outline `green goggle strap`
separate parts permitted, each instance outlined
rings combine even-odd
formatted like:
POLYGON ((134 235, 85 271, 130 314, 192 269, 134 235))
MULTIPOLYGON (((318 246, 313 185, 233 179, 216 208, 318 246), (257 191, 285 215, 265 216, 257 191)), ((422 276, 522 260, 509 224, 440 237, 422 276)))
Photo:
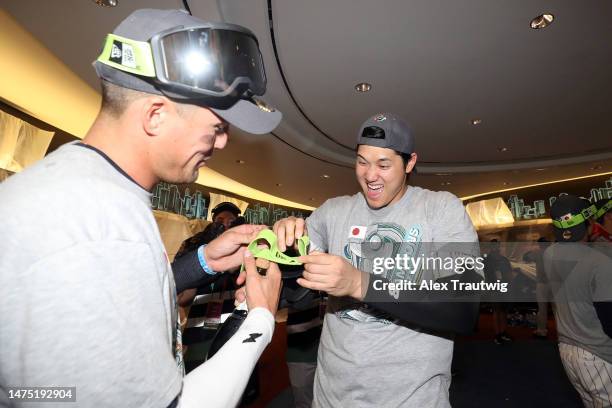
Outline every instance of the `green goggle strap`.
POLYGON ((579 214, 574 215, 567 220, 552 220, 552 224, 556 227, 561 229, 565 229, 573 227, 578 225, 584 223, 587 219, 596 214, 597 211, 595 205, 592 205, 582 210, 579 214))
MULTIPOLYGON (((255 258, 262 258, 276 263, 290 265, 301 265, 301 262, 297 261, 297 257, 291 257, 283 253, 278 249, 277 242, 277 237, 269 228, 261 231, 255 239, 249 244, 247 248, 255 258), (261 240, 268 242, 269 248, 263 247, 258 247, 258 242, 261 240)), ((302 236, 297 240, 299 256, 307 255, 307 248, 309 244, 309 236, 302 236)), ((240 271, 244 270, 244 266, 243 264, 240 271)))
POLYGON ((137 41, 112 34, 108 34, 106 38, 103 50, 97 60, 99 62, 117 69, 123 71, 142 76, 151 77, 156 77, 151 47, 148 42, 137 41))
POLYGON ((597 219, 601 217, 605 214, 611 209, 612 209, 612 199, 610 199, 610 200, 599 209, 598 209, 593 218, 597 219))

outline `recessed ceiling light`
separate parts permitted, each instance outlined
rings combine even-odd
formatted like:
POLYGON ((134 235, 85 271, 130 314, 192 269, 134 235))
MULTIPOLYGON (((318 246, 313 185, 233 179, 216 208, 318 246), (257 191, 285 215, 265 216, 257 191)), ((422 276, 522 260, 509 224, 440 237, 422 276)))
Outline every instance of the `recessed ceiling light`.
POLYGON ((451 185, 451 182, 450 181, 446 181, 441 183, 442 186, 446 186, 451 185))
POLYGON ((602 169, 602 166, 600 165, 596 165, 591 167, 590 166, 590 170, 598 170, 602 169))
POLYGON ((478 118, 476 118, 471 120, 471 124, 475 126, 480 125, 482 122, 482 120, 478 118))
POLYGON ((543 14, 539 16, 538 16, 531 20, 531 21, 530 25, 532 29, 542 29, 547 27, 553 22, 554 18, 555 17, 551 14, 543 14))
POLYGON ((98 5, 104 7, 113 7, 117 6, 118 2, 118 0, 92 0, 98 5))
POLYGON ((506 186, 510 185, 512 183, 508 182, 503 182, 503 185, 506 186))
POLYGON ((310 197, 309 199, 310 201, 314 201, 316 200, 312 197, 310 197))
POLYGON ((245 164, 245 161, 243 160, 236 160, 236 163, 239 164, 245 164))
POLYGON ((367 92, 371 90, 371 84, 363 82, 361 83, 357 83, 359 84, 355 85, 355 90, 358 92, 367 92))
POLYGON ((327 174, 323 174, 321 177, 324 179, 328 179, 331 177, 327 174))
POLYGON ((500 152, 504 152, 508 151, 508 148, 506 147, 498 147, 497 151, 498 150, 500 152))
POLYGON ((436 176, 452 176, 452 173, 435 173, 436 176))
POLYGON ((276 183, 277 188, 278 187, 281 187, 283 185, 280 183, 276 183))
POLYGON ((545 168, 537 168, 534 170, 539 171, 544 171, 547 169, 545 168))

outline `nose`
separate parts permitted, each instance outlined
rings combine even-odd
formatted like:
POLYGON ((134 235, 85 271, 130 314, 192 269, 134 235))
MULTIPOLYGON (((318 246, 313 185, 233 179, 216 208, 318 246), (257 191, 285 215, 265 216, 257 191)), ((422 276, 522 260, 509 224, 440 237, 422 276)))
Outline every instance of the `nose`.
POLYGON ((226 146, 228 138, 228 134, 227 133, 223 133, 218 135, 217 135, 215 139, 214 148, 217 149, 221 150, 222 149, 226 146))
POLYGON ((378 178, 376 166, 368 166, 368 167, 365 173, 365 178, 367 182, 372 182, 376 180, 378 178))

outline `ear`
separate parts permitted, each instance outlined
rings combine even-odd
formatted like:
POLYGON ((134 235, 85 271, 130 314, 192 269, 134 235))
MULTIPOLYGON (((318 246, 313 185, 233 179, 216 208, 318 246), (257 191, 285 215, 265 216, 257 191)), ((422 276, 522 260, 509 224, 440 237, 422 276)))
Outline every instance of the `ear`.
POLYGON ((417 158, 417 153, 412 153, 411 157, 409 161, 406 166, 405 172, 408 173, 409 173, 412 171, 416 164, 418 157, 417 158))
POLYGON ((149 136, 155 136, 159 135, 164 124, 169 118, 172 111, 173 107, 168 99, 161 96, 151 96, 142 100, 141 111, 141 121, 144 132, 149 136))

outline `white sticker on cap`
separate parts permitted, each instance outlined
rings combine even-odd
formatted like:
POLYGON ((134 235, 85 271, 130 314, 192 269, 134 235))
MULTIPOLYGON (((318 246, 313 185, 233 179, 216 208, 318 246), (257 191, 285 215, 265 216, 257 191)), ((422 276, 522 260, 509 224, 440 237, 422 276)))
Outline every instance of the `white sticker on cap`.
POLYGON ((387 119, 385 115, 380 114, 378 115, 374 118, 375 121, 380 122, 381 122, 387 119))
POLYGON ((133 47, 129 44, 123 43, 122 61, 121 64, 128 67, 132 68, 136 68, 136 64, 133 47))

